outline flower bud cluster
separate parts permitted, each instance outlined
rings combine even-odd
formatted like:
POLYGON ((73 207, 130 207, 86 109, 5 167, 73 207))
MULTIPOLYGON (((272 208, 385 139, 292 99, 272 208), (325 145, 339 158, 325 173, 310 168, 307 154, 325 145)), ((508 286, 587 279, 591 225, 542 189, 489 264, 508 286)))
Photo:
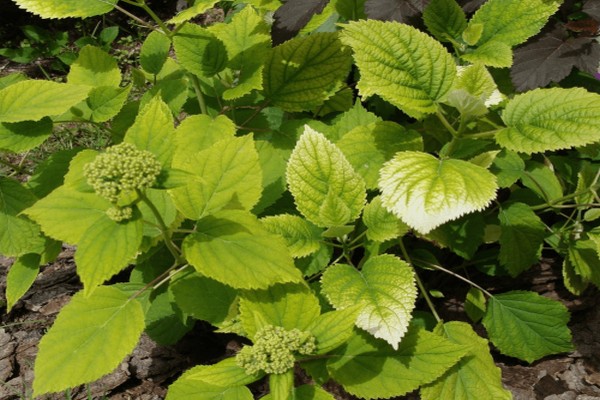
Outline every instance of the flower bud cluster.
POLYGON ((278 326, 267 325, 256 334, 253 346, 246 346, 237 354, 236 358, 237 364, 243 368, 250 374, 255 374, 262 371, 268 374, 281 374, 293 368, 295 360, 294 353, 305 354, 313 354, 316 350, 316 341, 314 336, 308 332, 304 332, 297 329, 287 330, 278 326))
POLYGON ((97 194, 115 204, 113 208, 106 211, 110 218, 116 221, 121 221, 131 218, 132 212, 131 207, 122 207, 116 206, 121 194, 147 188, 154 184, 162 167, 151 152, 137 149, 132 143, 122 143, 108 148, 105 152, 100 154, 91 162, 84 166, 84 175, 97 194))
POLYGON ((111 220, 118 222, 125 221, 131 219, 133 215, 133 211, 132 207, 125 207, 113 206, 106 211, 106 213, 111 220))

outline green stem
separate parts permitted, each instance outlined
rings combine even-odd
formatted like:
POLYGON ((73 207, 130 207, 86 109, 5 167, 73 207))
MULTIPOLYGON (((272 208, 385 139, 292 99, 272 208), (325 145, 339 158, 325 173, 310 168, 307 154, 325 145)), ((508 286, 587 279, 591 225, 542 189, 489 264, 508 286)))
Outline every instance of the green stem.
POLYGON ((559 208, 560 203, 588 193, 590 192, 595 193, 596 190, 600 189, 600 184, 594 184, 588 188, 566 195, 562 197, 545 203, 537 206, 531 206, 530 208, 535 211, 544 209, 549 208, 559 208))
POLYGON ((136 188, 136 193, 141 201, 145 203, 150 209, 152 213, 156 219, 160 228, 163 240, 167 248, 176 260, 176 264, 180 264, 184 262, 184 260, 182 257, 181 252, 177 247, 172 241, 170 237, 169 230, 160 213, 156 207, 145 194, 140 190, 136 188))
POLYGON ((458 133, 452 126, 446 118, 441 111, 440 107, 439 106, 436 110, 436 115, 437 117, 447 130, 451 133, 454 138, 458 137, 458 133))
POLYGON ((268 106, 269 102, 268 99, 266 102, 259 106, 258 107, 255 112, 246 119, 240 126, 244 127, 244 126, 255 118, 262 110, 268 106))
POLYGON ((449 274, 459 279, 480 290, 485 294, 490 297, 494 296, 488 291, 483 288, 472 281, 458 274, 439 265, 435 264, 429 264, 431 267, 439 270, 449 274))
POLYGON ((208 112, 204 96, 201 90, 199 80, 197 76, 193 74, 189 74, 195 93, 197 97, 199 106, 202 114, 204 114, 208 115, 208 112))
POLYGON ((144 2, 143 2, 139 5, 149 14, 152 19, 156 22, 163 32, 163 33, 169 37, 171 37, 173 34, 169 28, 166 25, 150 7, 144 2))
POLYGON ((415 279, 416 281, 422 296, 425 300, 436 320, 436 321, 441 322, 442 320, 437 313, 435 306, 428 293, 423 283, 417 273, 414 269, 414 266, 401 238, 399 241, 399 245, 403 255, 406 261, 412 266, 415 273, 415 279))
MULTIPOLYGON (((152 30, 156 29, 152 25, 131 13, 125 9, 117 5, 114 5, 114 8, 120 12, 126 15, 130 18, 134 20, 143 26, 152 30)), ((125 2, 132 5, 139 6, 139 4, 125 0, 122 0, 125 2)))
POLYGON ((493 130, 471 134, 468 135, 469 138, 482 139, 490 139, 495 137, 495 135, 502 129, 495 129, 493 130))

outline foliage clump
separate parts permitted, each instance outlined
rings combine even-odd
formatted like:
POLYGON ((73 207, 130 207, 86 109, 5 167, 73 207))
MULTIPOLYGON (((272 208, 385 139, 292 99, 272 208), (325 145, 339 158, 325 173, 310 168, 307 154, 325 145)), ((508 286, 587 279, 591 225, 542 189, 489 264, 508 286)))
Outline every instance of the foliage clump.
POLYGON ((268 374, 282 374, 293 368, 295 360, 294 353, 306 355, 316 352, 316 341, 314 336, 309 332, 302 331, 298 329, 287 330, 280 326, 267 325, 257 332, 253 346, 246 346, 237 354, 236 359, 238 365, 245 369, 248 374, 255 374, 263 371, 268 374))

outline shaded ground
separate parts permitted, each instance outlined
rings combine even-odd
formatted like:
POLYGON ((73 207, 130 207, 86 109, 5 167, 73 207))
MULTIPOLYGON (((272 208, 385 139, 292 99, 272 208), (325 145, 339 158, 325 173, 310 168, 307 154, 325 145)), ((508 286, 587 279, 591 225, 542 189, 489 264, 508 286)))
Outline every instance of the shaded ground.
MULTIPOLYGON (((546 358, 530 365, 496 354, 497 363, 503 371, 503 382, 512 392, 516 400, 585 400, 600 399, 600 319, 599 294, 595 292, 580 299, 574 299, 561 288, 556 269, 547 263, 537 267, 519 281, 525 287, 532 288, 549 297, 563 301, 572 312, 571 327, 576 348, 572 353, 546 358)), ((33 287, 8 315, 5 308, 0 308, 0 400, 30 398, 33 367, 38 342, 50 325, 59 311, 81 287, 72 261, 73 249, 66 249, 55 263, 43 268, 33 287)), ((164 398, 168 386, 183 371, 196 364, 214 362, 230 354, 237 345, 223 336, 213 334, 207 326, 198 323, 196 328, 175 346, 159 346, 146 336, 142 337, 133 354, 125 359, 113 373, 90 385, 74 389, 71 394, 73 399, 87 399, 89 394, 93 398, 154 400, 164 398)), ((449 296, 442 306, 442 311, 448 317, 461 315, 460 304, 449 296)), ((0 296, 4 298, 5 280, 9 260, 0 258, 0 296)), ((339 388, 332 385, 327 388, 339 399, 354 399, 339 388)), ((62 393, 44 399, 64 399, 66 394, 62 393)), ((259 385, 255 388, 258 398, 265 388, 259 385)), ((414 394, 403 399, 418 399, 414 394)))

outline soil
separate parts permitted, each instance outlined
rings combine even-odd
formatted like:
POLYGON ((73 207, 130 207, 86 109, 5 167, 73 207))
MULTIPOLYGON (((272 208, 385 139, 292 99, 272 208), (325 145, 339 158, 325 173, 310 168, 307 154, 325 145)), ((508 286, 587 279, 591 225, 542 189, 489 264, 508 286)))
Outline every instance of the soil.
MULTIPOLYGON (((518 279, 521 285, 564 303, 572 312, 570 325, 576 350, 570 353, 548 357, 529 365, 493 352, 498 366, 502 369, 503 383, 513 394, 515 400, 585 400, 600 399, 600 329, 600 294, 596 291, 575 299, 561 286, 560 264, 549 261, 540 264, 518 279)), ((58 312, 81 287, 73 261, 73 248, 65 248, 55 262, 43 267, 33 286, 7 315, 5 308, 0 308, 0 400, 31 399, 33 366, 39 340, 51 325, 58 312)), ((210 327, 200 323, 175 346, 159 346, 144 334, 131 355, 124 360, 114 372, 89 385, 73 389, 70 397, 74 399, 127 399, 156 400, 165 398, 168 386, 184 371, 194 365, 213 363, 233 353, 240 344, 230 337, 213 333, 210 327)), ((460 304, 461 288, 450 294, 438 304, 445 319, 464 318, 460 304)), ((0 257, 0 298, 4 298, 5 279, 11 260, 0 257)), ((355 399, 334 384, 328 384, 327 388, 338 400, 355 399)), ((266 392, 265 384, 259 384, 252 388, 257 398, 266 392)), ((490 288, 500 290, 510 283, 501 281, 491 282, 490 288)), ((46 396, 42 399, 65 399, 65 393, 46 396)), ((413 400, 419 398, 415 392, 396 400, 413 400)), ((516 289, 513 280, 506 290, 516 289)))

